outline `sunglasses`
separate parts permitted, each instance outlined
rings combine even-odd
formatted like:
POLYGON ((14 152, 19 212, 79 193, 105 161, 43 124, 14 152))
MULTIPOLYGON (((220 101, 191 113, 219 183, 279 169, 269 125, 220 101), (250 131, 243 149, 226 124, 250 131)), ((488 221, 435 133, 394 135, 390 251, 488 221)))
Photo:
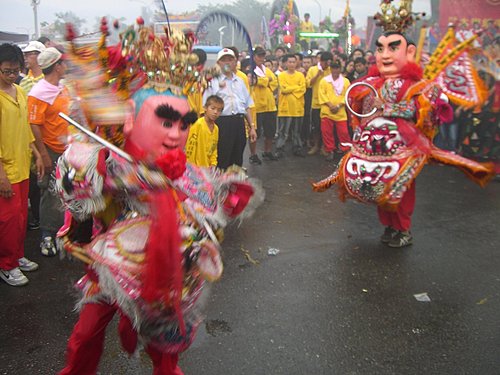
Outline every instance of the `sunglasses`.
POLYGON ((12 75, 18 75, 20 71, 20 68, 16 69, 0 69, 0 72, 3 74, 7 76, 12 75))

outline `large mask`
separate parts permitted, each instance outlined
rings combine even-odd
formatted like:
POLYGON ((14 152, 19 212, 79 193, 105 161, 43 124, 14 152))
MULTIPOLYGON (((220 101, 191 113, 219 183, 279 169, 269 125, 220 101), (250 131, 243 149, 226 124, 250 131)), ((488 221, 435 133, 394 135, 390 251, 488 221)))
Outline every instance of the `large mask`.
POLYGON ((406 64, 413 62, 416 50, 415 45, 409 45, 403 35, 399 34, 393 34, 386 36, 382 35, 376 42, 376 65, 381 75, 387 78, 395 78, 400 76, 401 71, 406 64))
POLYGON ((136 117, 134 122, 129 121, 125 128, 127 139, 144 152, 147 160, 154 160, 168 152, 178 149, 183 150, 187 140, 190 125, 196 120, 196 115, 191 111, 186 99, 182 97, 164 95, 148 96, 142 103, 136 117))

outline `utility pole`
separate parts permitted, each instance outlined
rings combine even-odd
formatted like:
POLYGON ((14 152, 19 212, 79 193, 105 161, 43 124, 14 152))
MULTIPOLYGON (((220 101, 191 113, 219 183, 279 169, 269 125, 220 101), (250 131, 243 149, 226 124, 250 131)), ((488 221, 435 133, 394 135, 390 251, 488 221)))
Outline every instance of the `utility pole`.
POLYGON ((40 3, 40 0, 31 0, 31 5, 33 8, 34 17, 35 33, 35 37, 38 39, 40 36, 39 25, 38 21, 38 17, 37 8, 40 3))

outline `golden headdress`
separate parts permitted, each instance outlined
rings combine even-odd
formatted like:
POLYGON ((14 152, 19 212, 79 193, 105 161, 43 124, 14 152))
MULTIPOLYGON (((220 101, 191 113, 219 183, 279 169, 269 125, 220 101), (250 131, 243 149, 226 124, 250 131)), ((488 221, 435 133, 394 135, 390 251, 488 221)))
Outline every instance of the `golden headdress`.
MULTIPOLYGON (((108 139, 121 136, 121 130, 109 130, 109 125, 122 125, 131 111, 127 101, 135 93, 141 89, 178 96, 186 95, 192 90, 199 89, 202 76, 197 55, 191 52, 196 39, 193 33, 183 33, 166 27, 163 35, 156 35, 152 27, 145 26, 142 19, 138 17, 137 24, 126 29, 120 36, 120 42, 112 46, 106 46, 108 31, 107 20, 103 17, 100 28, 101 36, 98 43, 90 44, 78 43, 72 26, 68 24, 66 37, 70 46, 66 55, 69 68, 66 80, 74 99, 70 115, 83 125, 108 139)), ((114 144, 122 142, 118 138, 114 144)), ((113 26, 118 27, 116 20, 113 26)))
POLYGON ((373 18, 378 21, 376 26, 381 26, 384 30, 384 32, 395 32, 404 33, 406 29, 412 25, 414 21, 420 19, 420 16, 425 16, 425 13, 416 13, 412 12, 412 0, 401 0, 398 8, 391 4, 394 0, 383 0, 380 5, 380 11, 373 18))

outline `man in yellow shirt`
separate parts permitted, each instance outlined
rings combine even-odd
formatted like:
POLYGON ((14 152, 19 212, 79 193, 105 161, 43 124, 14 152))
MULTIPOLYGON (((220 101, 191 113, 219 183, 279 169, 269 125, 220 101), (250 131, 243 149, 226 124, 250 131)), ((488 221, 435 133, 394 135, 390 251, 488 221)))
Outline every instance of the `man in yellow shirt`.
POLYGON ((39 154, 33 144, 34 138, 28 122, 27 102, 26 95, 20 87, 14 83, 23 67, 24 63, 22 52, 19 47, 9 44, 1 44, 0 49, 0 278, 13 287, 28 284, 28 279, 21 271, 33 271, 37 269, 38 265, 24 257, 24 242, 26 231, 28 212, 29 175, 32 151, 34 153, 39 177, 43 177, 43 165, 39 154))
POLYGON ((219 129, 215 122, 221 114, 224 107, 224 103, 222 99, 215 94, 207 98, 204 109, 204 116, 198 119, 190 128, 187 142, 185 147, 187 160, 191 163, 201 167, 217 167, 217 150, 219 134, 219 129))
POLYGON ((278 102, 278 138, 276 142, 277 151, 280 156, 284 156, 284 149, 290 130, 292 135, 293 155, 303 157, 305 155, 302 149, 301 127, 305 104, 304 97, 306 90, 306 82, 303 74, 296 70, 296 55, 289 54, 284 57, 286 64, 286 70, 278 76, 279 91, 278 102))
MULTIPOLYGON (((309 12, 304 14, 304 19, 300 24, 300 32, 314 32, 314 26, 312 22, 310 20, 310 16, 309 12)), ((301 36, 300 40, 300 44, 303 51, 307 51, 309 47, 309 43, 306 41, 309 40, 301 36)))
POLYGON ((325 149, 328 154, 326 160, 333 161, 334 151, 343 152, 347 151, 349 147, 341 145, 344 143, 350 143, 351 139, 349 134, 347 120, 347 115, 345 107, 345 94, 350 83, 348 79, 342 76, 340 62, 335 61, 330 64, 331 74, 321 80, 319 84, 318 101, 321 106, 321 131, 325 149), (337 135, 337 142, 335 142, 334 135, 334 130, 337 135))
POLYGON ((255 67, 254 71, 256 79, 253 89, 255 109, 257 114, 257 126, 261 129, 260 133, 264 135, 264 151, 262 155, 263 159, 271 161, 278 159, 276 155, 272 152, 274 136, 276 132, 277 110, 274 94, 278 86, 278 81, 276 75, 264 65, 266 51, 261 47, 254 48, 254 57, 255 67))
POLYGON ((329 66, 334 56, 329 52, 322 52, 319 58, 319 62, 308 70, 306 77, 306 81, 307 87, 312 89, 311 114, 311 136, 313 144, 312 148, 309 150, 308 154, 312 155, 317 153, 320 149, 321 137, 320 122, 321 124, 320 115, 320 105, 318 101, 319 84, 322 79, 330 75, 331 73, 329 66))

